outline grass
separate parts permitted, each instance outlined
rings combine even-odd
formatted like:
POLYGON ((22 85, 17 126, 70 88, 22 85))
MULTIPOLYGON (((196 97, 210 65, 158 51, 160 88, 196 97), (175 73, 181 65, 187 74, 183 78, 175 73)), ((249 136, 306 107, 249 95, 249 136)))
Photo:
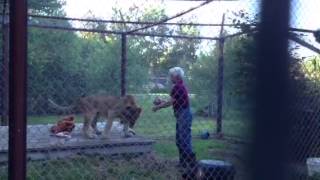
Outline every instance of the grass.
MULTIPOLYGON (((193 138, 193 147, 196 154, 199 159, 208 159, 213 158, 212 156, 212 155, 209 151, 212 149, 219 150, 223 150, 227 148, 228 146, 225 142, 221 141, 216 141, 212 139, 205 140, 197 139, 193 138)), ((170 158, 175 159, 173 158, 178 158, 178 152, 174 141, 166 140, 158 140, 154 146, 154 150, 159 157, 166 158, 170 158)), ((219 157, 214 157, 214 158, 218 158, 219 157)))
MULTIPOLYGON (((144 156, 133 158, 135 157, 120 158, 122 159, 94 156, 96 157, 78 157, 71 160, 57 160, 53 161, 31 162, 28 163, 28 169, 27 180, 54 180, 58 179, 69 180, 78 180, 82 179, 89 180, 136 180, 158 180, 177 179, 177 170, 171 161, 158 159, 152 155, 144 155, 144 156)), ((7 179, 6 175, 0 173, 0 179, 7 179)), ((7 167, 3 167, 1 170, 5 171, 7 167)))
MULTIPOLYGON (((125 180, 142 179, 140 180, 154 179, 156 180, 177 179, 178 171, 175 166, 177 162, 178 156, 176 147, 174 141, 170 140, 158 140, 154 146, 154 152, 152 153, 136 157, 134 156, 108 157, 96 155, 97 156, 74 156, 73 158, 56 160, 28 162, 27 169, 28 167, 27 180, 50 180, 59 179, 76 180, 80 179, 93 180, 114 179, 125 180)), ((219 159, 219 157, 215 157, 210 151, 210 149, 221 150, 228 148, 228 144, 223 141, 215 141, 211 139, 207 140, 202 140, 197 139, 192 143, 198 159, 213 159, 211 158, 219 159)), ((6 179, 7 166, 0 166, 0 179, 6 179)))

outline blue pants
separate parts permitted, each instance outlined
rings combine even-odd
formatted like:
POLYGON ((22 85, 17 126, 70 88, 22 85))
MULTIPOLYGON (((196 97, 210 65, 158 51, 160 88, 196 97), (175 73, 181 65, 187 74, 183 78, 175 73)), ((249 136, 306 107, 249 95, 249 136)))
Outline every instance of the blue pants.
POLYGON ((193 118, 189 107, 175 112, 176 122, 176 144, 179 151, 180 163, 184 163, 188 160, 187 159, 195 155, 192 149, 192 139, 191 132, 192 120, 193 118))

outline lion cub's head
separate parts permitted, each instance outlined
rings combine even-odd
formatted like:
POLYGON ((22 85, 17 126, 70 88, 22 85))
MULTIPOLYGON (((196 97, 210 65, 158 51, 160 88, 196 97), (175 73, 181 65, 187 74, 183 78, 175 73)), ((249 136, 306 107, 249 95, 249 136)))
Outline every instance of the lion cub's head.
POLYGON ((124 113, 125 119, 128 121, 130 129, 131 128, 133 128, 141 114, 142 110, 140 107, 127 107, 126 111, 124 113))
POLYGON ((129 127, 132 128, 133 128, 137 121, 140 116, 141 112, 142 112, 142 108, 138 107, 133 96, 129 95, 128 95, 124 97, 124 99, 125 109, 123 110, 122 115, 123 115, 125 120, 129 123, 129 127))

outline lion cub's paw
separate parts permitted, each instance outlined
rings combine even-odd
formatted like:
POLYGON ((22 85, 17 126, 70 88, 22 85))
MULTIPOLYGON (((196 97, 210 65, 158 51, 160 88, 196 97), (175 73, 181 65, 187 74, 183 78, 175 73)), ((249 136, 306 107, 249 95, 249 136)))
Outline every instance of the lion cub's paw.
POLYGON ((128 131, 130 132, 124 134, 124 138, 129 138, 134 136, 136 134, 132 131, 128 131))
POLYGON ((101 138, 102 139, 109 139, 109 135, 102 133, 101 138))
POLYGON ((86 137, 90 139, 96 139, 98 136, 95 134, 89 133, 91 134, 86 134, 86 137))
POLYGON ((100 131, 95 131, 96 136, 97 135, 101 135, 103 133, 100 131))
POLYGON ((122 137, 126 138, 129 138, 133 136, 134 135, 132 135, 128 133, 129 134, 126 134, 122 137))
POLYGON ((129 128, 129 134, 136 135, 135 131, 133 129, 129 128))

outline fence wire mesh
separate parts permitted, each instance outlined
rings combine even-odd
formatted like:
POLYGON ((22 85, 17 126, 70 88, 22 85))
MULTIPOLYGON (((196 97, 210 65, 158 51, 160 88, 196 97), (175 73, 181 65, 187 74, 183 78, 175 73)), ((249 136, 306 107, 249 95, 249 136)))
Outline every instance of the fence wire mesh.
MULTIPOLYGON (((238 150, 245 148, 226 140, 213 140, 212 138, 216 130, 217 100, 218 52, 215 41, 206 40, 154 37, 128 36, 127 47, 127 94, 134 96, 134 103, 128 99, 119 97, 121 85, 121 36, 103 33, 61 31, 52 29, 29 28, 28 69, 28 132, 27 137, 28 153, 28 178, 33 179, 179 179, 194 179, 199 176, 197 164, 202 164, 201 179, 213 178, 234 179, 235 171, 233 164, 237 165, 237 179, 245 178, 241 175, 242 163, 236 156, 243 154, 238 150), (168 73, 169 69, 176 66, 182 67, 184 71, 183 82, 172 82, 168 73), (154 112, 159 106, 169 105, 172 98, 173 108, 168 108, 154 112), (122 123, 118 121, 113 122, 109 136, 105 129, 109 130, 112 118, 121 118, 122 123), (202 159, 216 159, 221 161, 196 161, 202 159), (143 111, 139 114, 139 107, 143 111), (95 126, 95 120, 99 120, 95 126)), ((235 63, 231 63, 226 68, 225 99, 223 117, 223 133, 242 137, 243 129, 247 129, 246 124, 241 122, 245 116, 238 107, 240 103, 233 100, 232 88, 237 86, 233 78, 237 75, 231 71, 238 68, 235 63), (233 120, 237 116, 242 118, 233 120)), ((151 6, 144 9, 138 6, 131 6, 129 11, 113 8, 113 18, 130 21, 156 21, 176 13, 165 13, 165 5, 151 6)), ((160 25, 140 32, 145 33, 158 33, 185 36, 204 36, 219 37, 220 27, 202 27, 160 25)), ((135 24, 114 24, 86 23, 30 18, 30 24, 99 29, 110 29, 116 31, 129 31, 143 26, 135 24)), ((196 16, 202 10, 198 10, 176 21, 182 23, 197 22, 196 16)), ((227 3, 214 3, 202 9, 208 12, 221 6, 229 10, 227 3)), ((211 11, 220 18, 203 23, 221 23, 223 11, 211 11)), ((225 23, 232 24, 237 15, 230 13, 225 23)), ((226 27, 226 32, 234 33, 240 31, 240 28, 226 27)), ((184 6, 181 10, 200 4, 180 2, 184 6)), ((231 40, 226 42, 226 46, 235 46, 231 40)), ((245 9, 246 3, 236 3, 245 9)), ((235 11, 237 5, 232 5, 230 11, 235 11)), ((87 15, 88 18, 95 18, 93 13, 87 15)), ((236 48, 229 52, 230 59, 232 53, 236 48)), ((7 132, 2 131, 3 135, 7 137, 7 132)), ((3 174, 6 166, 2 166, 3 174)), ((178 7, 179 3, 173 6, 178 7)))
MULTIPOLYGON (((289 169, 288 175, 290 179, 319 179, 318 172, 314 169, 318 167, 318 165, 314 163, 314 158, 319 157, 319 120, 319 94, 318 90, 319 82, 319 73, 318 69, 319 59, 319 54, 315 53, 318 51, 312 51, 312 46, 319 50, 319 44, 316 40, 314 33, 309 33, 291 32, 291 36, 297 37, 307 43, 297 43, 297 41, 290 41, 290 48, 291 57, 290 70, 291 88, 293 91, 293 95, 290 118, 292 121, 292 125, 290 133, 289 146, 290 152, 288 169, 289 169)), ((319 28, 319 23, 315 23, 316 12, 314 7, 319 6, 319 1, 312 1, 305 2, 297 0, 291 1, 291 19, 290 26, 293 27, 308 30, 315 30, 319 28)))
MULTIPOLYGON (((8 118, 8 83, 9 73, 8 69, 9 61, 8 56, 9 58, 8 49, 9 51, 8 44, 4 43, 9 41, 9 25, 7 19, 1 17, 1 29, 0 33, 1 37, 0 44, 1 44, 0 73, 1 73, 0 80, 0 116, 1 114, 0 123, 0 136, 2 137, 0 140, 0 151, 1 156, 0 159, 1 163, 0 168, 0 179, 6 178, 7 174, 7 151, 4 151, 4 149, 8 149, 8 130, 7 126, 8 118)), ((1 3, 1 13, 6 12, 7 8, 8 8, 7 3, 1 3)))
MULTIPOLYGON (((29 179, 179 179, 248 179, 250 168, 246 151, 251 141, 251 114, 254 109, 252 101, 255 78, 255 64, 258 60, 256 55, 255 32, 225 39, 224 44, 224 84, 218 84, 219 41, 194 39, 128 35, 127 44, 126 89, 128 96, 120 97, 121 87, 121 36, 116 34, 57 30, 57 27, 108 30, 120 32, 133 30, 145 26, 131 21, 158 21, 164 18, 170 17, 178 12, 200 4, 199 2, 168 1, 150 1, 142 3, 138 1, 129 6, 124 6, 118 1, 110 11, 112 20, 128 21, 122 24, 70 21, 29 17, 29 24, 53 27, 48 29, 30 27, 28 37, 28 80, 27 175, 29 179), (222 131, 224 138, 217 138, 217 87, 223 85, 223 102, 222 131)), ((311 54, 303 47, 291 42, 290 49, 292 59, 290 75, 294 97, 291 117, 294 123, 288 145, 291 149, 290 160, 290 179, 317 179, 317 173, 308 176, 307 158, 318 157, 319 151, 318 101, 319 97, 319 56, 311 54)), ((213 2, 173 21, 179 23, 205 23, 220 24, 224 13, 226 17, 224 31, 220 34, 221 26, 205 27, 160 25, 138 32, 152 34, 164 34, 178 36, 194 36, 219 37, 254 29, 259 22, 259 1, 246 0, 244 1, 225 1, 213 2)), ((7 179, 8 128, 5 120, 7 115, 8 77, 8 53, 6 26, 2 25, 0 77, 1 83, 1 102, 0 107, 2 118, 0 129, 0 179, 7 179)), ((311 0, 306 3, 296 0, 292 4, 291 27, 307 29, 317 29, 320 25, 313 23, 316 11, 311 7, 319 7, 317 0, 311 0)), ((52 0, 47 5, 37 1, 29 1, 29 13, 62 16, 69 7, 64 8, 60 1, 52 0)), ((298 37, 319 48, 312 35, 293 32, 298 37)), ((89 11, 83 18, 98 19, 94 11, 89 11)))

